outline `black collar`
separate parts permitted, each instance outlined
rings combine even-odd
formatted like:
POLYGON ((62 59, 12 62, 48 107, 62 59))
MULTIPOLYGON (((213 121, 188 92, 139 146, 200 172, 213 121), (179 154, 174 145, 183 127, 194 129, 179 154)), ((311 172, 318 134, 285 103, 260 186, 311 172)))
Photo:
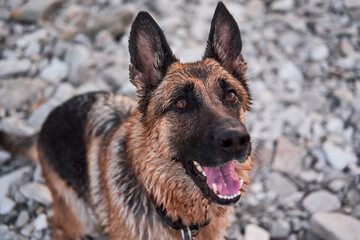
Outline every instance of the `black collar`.
POLYGON ((173 221, 175 220, 171 217, 167 215, 167 213, 166 209, 163 208, 163 204, 162 204, 158 207, 156 205, 156 210, 159 216, 168 224, 173 228, 177 230, 182 229, 188 228, 192 231, 200 230, 199 229, 199 228, 207 226, 209 224, 210 220, 208 220, 203 223, 195 223, 197 224, 192 223, 188 226, 184 225, 181 218, 179 217, 177 221, 173 221))
POLYGON ((192 223, 188 226, 183 223, 181 218, 180 217, 175 221, 171 216, 167 215, 166 207, 165 210, 162 203, 159 207, 157 205, 152 194, 150 194, 150 198, 156 209, 157 214, 162 218, 164 222, 165 222, 173 228, 177 230, 187 231, 191 230, 192 237, 194 237, 198 234, 199 228, 207 226, 211 220, 207 220, 203 223, 192 223))

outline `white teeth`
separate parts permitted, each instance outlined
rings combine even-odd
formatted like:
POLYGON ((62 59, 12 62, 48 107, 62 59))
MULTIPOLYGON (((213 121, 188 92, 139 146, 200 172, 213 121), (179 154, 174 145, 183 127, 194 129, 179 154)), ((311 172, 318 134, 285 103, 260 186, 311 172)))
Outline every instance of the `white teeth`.
MULTIPOLYGON (((232 195, 225 195, 217 194, 218 197, 222 199, 233 199, 241 195, 241 191, 239 190, 238 192, 232 195)), ((216 187, 217 186, 214 184, 213 183, 213 188, 214 190, 214 185, 215 185, 215 189, 216 187)))
POLYGON ((203 176, 207 177, 206 173, 204 172, 206 171, 203 171, 201 172, 203 176))
POLYGON ((200 164, 198 162, 194 161, 193 162, 198 172, 205 176, 206 176, 204 171, 200 164))
POLYGON ((217 187, 215 183, 212 184, 212 185, 214 193, 216 194, 218 192, 217 187))
POLYGON ((240 190, 242 188, 244 181, 242 178, 240 181, 240 190))

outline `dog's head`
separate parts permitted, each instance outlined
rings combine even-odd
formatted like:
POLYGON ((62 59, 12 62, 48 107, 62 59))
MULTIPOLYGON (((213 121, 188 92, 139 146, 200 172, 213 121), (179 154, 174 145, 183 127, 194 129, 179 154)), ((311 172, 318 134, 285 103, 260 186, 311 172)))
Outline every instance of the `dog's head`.
POLYGON ((245 127, 244 116, 245 112, 249 110, 250 98, 245 76, 246 64, 241 54, 242 44, 239 29, 234 19, 223 4, 219 3, 215 11, 203 60, 195 63, 181 63, 173 54, 162 31, 150 15, 145 12, 139 13, 133 24, 129 41, 129 49, 131 57, 130 74, 131 82, 138 88, 139 105, 143 123, 148 132, 159 145, 165 145, 173 160, 180 162, 186 173, 202 192, 204 197, 220 205, 228 205, 233 204, 239 200, 242 186, 241 171, 247 171, 250 167, 244 168, 240 167, 249 157, 251 150, 250 136, 245 127))

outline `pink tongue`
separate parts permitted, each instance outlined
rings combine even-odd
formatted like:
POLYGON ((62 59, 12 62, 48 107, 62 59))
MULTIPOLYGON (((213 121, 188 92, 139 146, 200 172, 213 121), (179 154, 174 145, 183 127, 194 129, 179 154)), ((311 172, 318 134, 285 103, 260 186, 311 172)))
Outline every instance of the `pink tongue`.
POLYGON ((240 182, 235 172, 235 165, 234 161, 232 161, 220 167, 208 167, 202 166, 207 176, 207 183, 211 190, 212 189, 214 188, 212 187, 213 183, 215 183, 217 187, 218 193, 222 195, 232 195, 238 192, 240 188, 240 182))

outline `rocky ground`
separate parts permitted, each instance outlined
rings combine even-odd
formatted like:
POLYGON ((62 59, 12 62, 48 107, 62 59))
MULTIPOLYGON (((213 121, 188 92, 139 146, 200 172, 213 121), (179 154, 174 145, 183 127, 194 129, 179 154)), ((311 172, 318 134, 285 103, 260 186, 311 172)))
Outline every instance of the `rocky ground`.
MULTIPOLYGON (((360 233, 360 65, 360 0, 279 0, 275 1, 245 0, 224 2, 239 24, 243 42, 243 52, 248 64, 248 78, 253 97, 252 111, 247 114, 247 123, 254 143, 257 166, 253 174, 253 183, 232 217, 232 227, 229 233, 229 239, 261 240, 270 239, 307 239, 342 240, 359 239, 360 233)), ((38 130, 51 109, 74 95, 95 90, 105 90, 135 96, 135 90, 128 80, 128 61, 127 43, 130 22, 139 10, 146 10, 152 13, 164 30, 176 55, 183 61, 199 60, 202 56, 216 1, 194 0, 155 1, 99 0, 76 1, 40 0, 0 0, 0 128, 9 131, 31 133, 38 130)), ((51 212, 51 198, 41 176, 41 170, 28 159, 18 156, 12 156, 0 149, 0 239, 50 239, 47 218, 51 212)))

